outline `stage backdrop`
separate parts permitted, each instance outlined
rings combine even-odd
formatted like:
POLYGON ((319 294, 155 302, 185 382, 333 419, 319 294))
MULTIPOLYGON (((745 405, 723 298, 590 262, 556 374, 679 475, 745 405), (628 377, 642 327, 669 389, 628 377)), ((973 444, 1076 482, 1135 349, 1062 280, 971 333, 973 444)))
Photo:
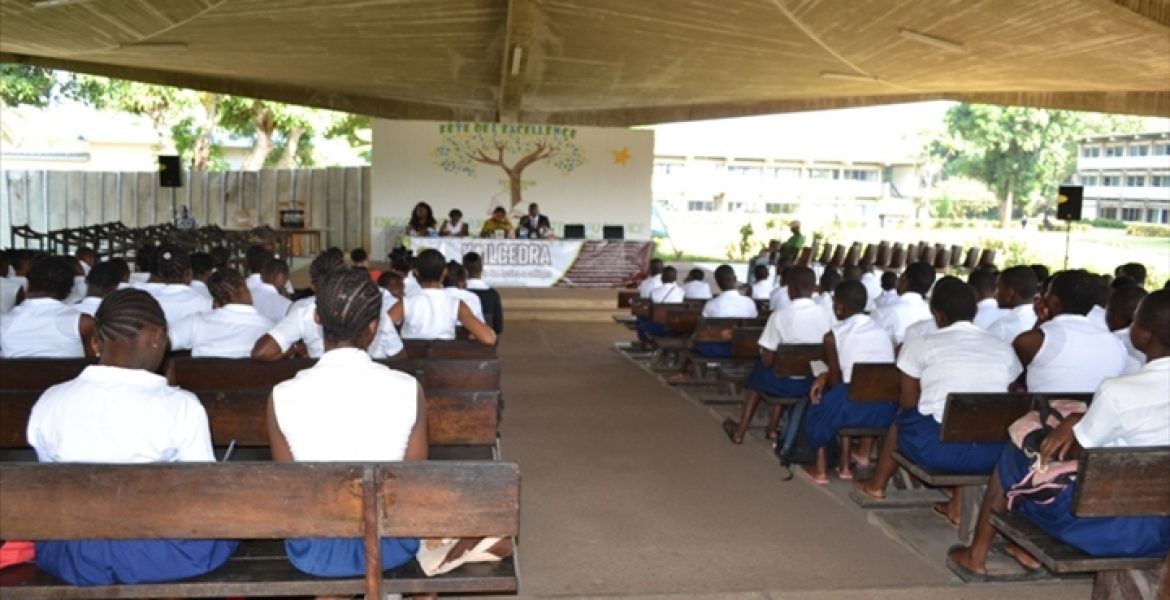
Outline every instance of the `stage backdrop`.
POLYGON ((539 203, 542 213, 549 216, 557 234, 561 236, 564 224, 585 224, 587 239, 601 239, 603 225, 624 225, 626 239, 648 240, 650 235, 653 132, 616 128, 567 127, 546 125, 376 120, 373 125, 373 146, 371 182, 371 255, 383 258, 398 240, 412 208, 419 201, 430 203, 440 223, 452 207, 461 209, 475 234, 495 206, 504 206, 514 218, 526 212, 529 202, 539 203))

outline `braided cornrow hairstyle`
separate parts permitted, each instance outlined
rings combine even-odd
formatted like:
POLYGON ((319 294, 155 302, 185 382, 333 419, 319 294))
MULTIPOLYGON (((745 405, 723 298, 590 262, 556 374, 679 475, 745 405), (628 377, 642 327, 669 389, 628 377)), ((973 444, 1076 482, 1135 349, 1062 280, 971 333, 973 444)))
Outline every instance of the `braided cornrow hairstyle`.
POLYGON ((167 283, 177 283, 183 281, 184 275, 190 267, 190 256, 187 250, 172 244, 163 244, 157 250, 152 274, 167 283))
POLYGON ((229 268, 216 270, 209 278, 206 285, 216 305, 220 307, 231 304, 237 290, 246 285, 244 279, 238 272, 229 268))
POLYGON ((329 275, 336 272, 347 268, 343 254, 340 251, 334 252, 327 250, 316 257, 311 263, 309 269, 310 280, 315 287, 319 287, 329 275))
POLYGON ((36 260, 28 272, 28 291, 30 295, 45 295, 60 300, 64 300, 70 295, 73 285, 75 271, 73 263, 70 259, 59 257, 51 256, 36 260))
POLYGON ((343 269, 327 277, 317 290, 316 299, 316 309, 319 316, 325 340, 329 342, 353 342, 370 323, 378 319, 382 304, 382 296, 366 272, 343 269))
POLYGON ((153 296, 142 290, 130 288, 113 291, 105 297, 94 315, 96 333, 100 341, 111 341, 136 338, 145 325, 154 325, 166 329, 166 320, 162 308, 153 296))

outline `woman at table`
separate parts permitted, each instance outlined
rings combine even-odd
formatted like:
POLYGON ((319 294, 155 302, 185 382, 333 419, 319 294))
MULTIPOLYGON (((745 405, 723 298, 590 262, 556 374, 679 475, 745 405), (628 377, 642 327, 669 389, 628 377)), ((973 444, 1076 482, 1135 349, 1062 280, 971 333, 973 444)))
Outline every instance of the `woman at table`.
POLYGON ((449 218, 443 222, 439 230, 440 237, 467 237, 469 234, 469 228, 467 223, 463 219, 463 213, 458 209, 452 209, 449 213, 449 218))
POLYGON ((436 236, 438 232, 436 220, 430 205, 424 202, 419 202, 412 211, 410 219, 407 226, 407 235, 411 236, 428 237, 432 237, 436 236))
POLYGON ((480 237, 487 238, 515 238, 516 234, 514 226, 508 217, 505 209, 501 206, 498 206, 493 210, 491 218, 484 223, 480 233, 480 237))
MULTIPOLYGON (((101 363, 88 366, 74 379, 51 387, 40 396, 29 417, 27 436, 40 462, 125 464, 167 462, 214 463, 207 413, 194 394, 168 384, 165 378, 156 374, 168 347, 167 323, 161 305, 146 291, 125 288, 105 296, 94 316, 96 332, 92 343, 101 363)), ((238 544, 233 541, 181 539, 136 540, 103 540, 36 541, 37 567, 73 585, 133 584, 177 580, 208 573, 225 563, 238 544)))

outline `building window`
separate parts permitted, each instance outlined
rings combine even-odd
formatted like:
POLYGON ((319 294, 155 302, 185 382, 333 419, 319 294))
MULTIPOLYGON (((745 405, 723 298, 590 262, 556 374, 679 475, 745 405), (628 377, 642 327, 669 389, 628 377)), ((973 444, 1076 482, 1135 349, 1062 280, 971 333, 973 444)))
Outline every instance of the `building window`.
POLYGON ((1126 187, 1144 187, 1146 184, 1146 177, 1143 175, 1130 175, 1126 177, 1126 187))
POLYGON ((1170 174, 1155 174, 1151 176, 1150 186, 1154 187, 1170 187, 1170 174))
POLYGON ((1102 185, 1108 187, 1117 187, 1121 186, 1121 175, 1107 175, 1102 175, 1102 185))
POLYGON ((1096 158, 1100 156, 1101 152, 1101 148, 1098 146, 1086 146, 1082 148, 1081 154, 1083 158, 1096 158))
POLYGON ((1145 144, 1141 144, 1139 145, 1133 145, 1129 146, 1128 151, 1128 156, 1135 157, 1141 157, 1148 156, 1149 152, 1149 145, 1145 144))
POLYGON ((1142 208, 1122 208, 1121 213, 1121 220, 1126 221, 1140 221, 1142 217, 1142 208))
POLYGON ((1098 217, 1105 219, 1116 219, 1118 213, 1116 207, 1103 207, 1098 209, 1098 217))
POLYGON ((846 169, 842 171, 842 178, 848 180, 872 182, 878 181, 878 172, 874 170, 854 169, 846 169))
POLYGON ((763 173, 763 168, 758 166, 728 165, 726 168, 726 172, 731 175, 760 177, 763 173))
POLYGON ((714 209, 714 205, 713 201, 692 201, 687 202, 687 210, 693 212, 712 212, 714 209))
POLYGON ((774 167, 770 169, 772 177, 780 179, 800 179, 800 168, 774 167))
POLYGON ((1165 156, 1170 155, 1170 143, 1154 143, 1152 149, 1152 155, 1157 156, 1165 156))
POLYGON ((659 162, 654 164, 654 173, 660 175, 670 175, 675 170, 682 170, 683 164, 659 162))
POLYGON ((1087 186, 1097 186, 1099 181, 1098 176, 1094 175, 1084 175, 1081 177, 1082 181, 1082 185, 1087 186))
POLYGON ((809 175, 810 179, 840 179, 840 170, 836 169, 809 169, 809 175))
POLYGON ((1120 145, 1114 145, 1112 146, 1106 146, 1104 149, 1104 157, 1120 157, 1124 156, 1124 146, 1120 145))
POLYGON ((1166 210, 1151 208, 1146 210, 1146 222, 1158 224, 1164 222, 1166 210))
POLYGON ((772 214, 791 214, 796 212, 798 207, 797 204, 789 203, 767 203, 765 208, 767 213, 772 214))

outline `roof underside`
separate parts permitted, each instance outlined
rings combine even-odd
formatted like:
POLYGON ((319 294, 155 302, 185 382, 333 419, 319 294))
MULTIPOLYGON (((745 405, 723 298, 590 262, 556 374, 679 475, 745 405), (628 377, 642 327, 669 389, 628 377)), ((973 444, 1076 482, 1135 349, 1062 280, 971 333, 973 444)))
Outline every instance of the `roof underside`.
POLYGON ((0 0, 0 60, 297 103, 390 118, 527 122, 617 126, 938 99, 1170 116, 1170 0, 567 0, 56 0, 57 5, 34 7, 34 0, 0 0))

